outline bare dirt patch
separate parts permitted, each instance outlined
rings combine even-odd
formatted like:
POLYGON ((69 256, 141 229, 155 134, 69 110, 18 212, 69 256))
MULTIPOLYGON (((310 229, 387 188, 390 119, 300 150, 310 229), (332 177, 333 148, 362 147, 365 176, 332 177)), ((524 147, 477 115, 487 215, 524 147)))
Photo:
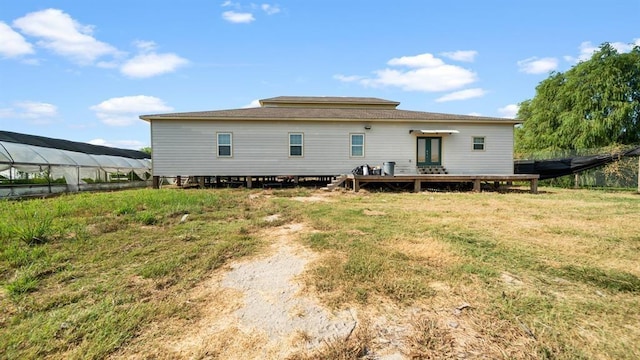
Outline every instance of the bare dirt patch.
POLYGON ((322 196, 314 195, 313 196, 301 197, 292 197, 291 199, 296 201, 303 202, 329 202, 332 200, 326 196, 322 196))
POLYGON ((187 297, 199 310, 198 320, 185 326, 180 332, 173 324, 168 324, 169 331, 162 335, 159 328, 141 336, 145 344, 143 348, 138 348, 131 357, 148 357, 182 359, 207 358, 242 359, 281 359, 292 353, 312 351, 325 343, 337 338, 347 338, 354 330, 357 323, 355 310, 333 312, 321 305, 314 296, 304 293, 297 280, 307 264, 315 258, 315 254, 292 241, 308 229, 302 224, 289 224, 266 230, 260 235, 274 242, 268 252, 261 257, 229 265, 224 271, 219 271, 207 281, 195 287, 187 297))
MULTIPOLYGON (((177 319, 171 323, 157 324, 145 330, 136 341, 112 358, 203 359, 320 359, 314 353, 321 354, 332 344, 339 343, 362 333, 368 338, 365 359, 389 360, 419 358, 476 358, 483 353, 482 337, 476 330, 475 319, 470 315, 473 307, 465 303, 465 296, 444 283, 436 282, 429 285, 438 293, 434 299, 413 307, 403 308, 384 300, 374 301, 368 307, 354 306, 341 311, 332 311, 321 304, 315 295, 301 286, 301 274, 321 256, 296 242, 297 238, 312 230, 299 223, 265 229, 260 235, 272 244, 267 251, 257 257, 230 264, 211 275, 208 280, 197 285, 189 293, 184 295, 185 305, 196 309, 193 319, 177 319)), ((412 249, 428 259, 435 259, 434 252, 447 253, 445 248, 427 248, 412 249)), ((410 249, 409 245, 401 241, 400 249, 410 249)), ((263 221, 274 221, 279 217, 272 215, 263 221)))

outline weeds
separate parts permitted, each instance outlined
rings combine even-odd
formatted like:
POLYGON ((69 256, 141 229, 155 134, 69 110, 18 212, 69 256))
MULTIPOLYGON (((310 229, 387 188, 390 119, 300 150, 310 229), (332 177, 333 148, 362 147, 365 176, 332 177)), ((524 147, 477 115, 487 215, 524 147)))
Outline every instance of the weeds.
POLYGON ((38 279, 32 274, 27 273, 20 276, 18 278, 6 285, 7 290, 11 296, 16 297, 28 293, 35 291, 38 287, 38 279))
POLYGON ((15 221, 10 231, 21 241, 28 245, 33 245, 42 244, 52 239, 54 235, 53 220, 53 215, 45 211, 40 211, 29 209, 20 209, 15 215, 14 221, 15 221))
POLYGON ((455 358, 454 345, 454 338, 448 330, 440 328, 436 320, 431 319, 424 317, 420 317, 412 321, 414 330, 408 341, 409 355, 411 359, 416 359, 455 358))

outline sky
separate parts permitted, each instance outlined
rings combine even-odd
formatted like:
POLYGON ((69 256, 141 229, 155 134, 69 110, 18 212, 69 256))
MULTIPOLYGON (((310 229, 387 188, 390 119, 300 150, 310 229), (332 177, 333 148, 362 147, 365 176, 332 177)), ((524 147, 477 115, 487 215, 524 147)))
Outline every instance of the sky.
POLYGON ((535 96, 535 87, 553 71, 565 71, 587 58, 604 42, 612 43, 620 52, 628 52, 634 44, 640 45, 640 0, 393 0, 355 0, 209 1, 202 0, 0 0, 0 130, 134 149, 150 146, 150 125, 138 118, 144 114, 230 109, 257 106, 258 99, 280 96, 350 96, 375 97, 401 102, 398 109, 515 118, 519 103, 535 96))

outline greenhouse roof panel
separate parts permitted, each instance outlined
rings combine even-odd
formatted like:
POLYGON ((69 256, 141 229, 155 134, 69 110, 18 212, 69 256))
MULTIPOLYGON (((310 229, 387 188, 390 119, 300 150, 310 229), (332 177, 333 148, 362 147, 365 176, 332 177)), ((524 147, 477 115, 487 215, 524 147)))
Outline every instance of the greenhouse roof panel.
POLYGON ((88 154, 70 151, 64 150, 59 150, 63 153, 70 158, 76 163, 80 166, 89 167, 100 167, 100 165, 92 156, 88 154))
POLYGON ((105 155, 90 155, 100 166, 102 168, 112 168, 114 169, 118 167, 118 163, 114 161, 113 157, 105 155))
MULTIPOLYGON (((71 158, 65 155, 61 150, 53 148, 49 148, 36 146, 30 146, 31 149, 39 154, 43 158, 51 165, 66 166, 77 166, 78 164, 71 158)), ((29 146, 28 144, 24 146, 29 146)))
POLYGON ((127 169, 128 168, 132 168, 133 166, 128 162, 126 158, 115 156, 106 155, 102 155, 101 158, 104 157, 108 158, 115 163, 117 168, 127 169))
POLYGON ((2 141, 2 145, 10 155, 10 156, 14 163, 27 164, 38 164, 36 165, 44 164, 48 165, 49 163, 46 159, 41 156, 38 152, 34 151, 32 146, 22 144, 7 142, 2 141))
POLYGON ((0 163, 11 163, 13 162, 9 154, 6 150, 2 144, 1 140, 0 142, 0 163))

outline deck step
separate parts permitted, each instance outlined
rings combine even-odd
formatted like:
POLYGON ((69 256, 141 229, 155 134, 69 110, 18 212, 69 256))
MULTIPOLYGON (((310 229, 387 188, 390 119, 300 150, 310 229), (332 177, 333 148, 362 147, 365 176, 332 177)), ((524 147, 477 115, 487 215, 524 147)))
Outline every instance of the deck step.
POLYGON ((422 167, 417 167, 417 170, 418 174, 448 174, 447 170, 442 166, 420 166, 422 167))
POLYGON ((347 178, 347 176, 345 175, 342 175, 335 177, 331 183, 327 184, 327 186, 321 189, 329 191, 333 190, 344 183, 347 178))

